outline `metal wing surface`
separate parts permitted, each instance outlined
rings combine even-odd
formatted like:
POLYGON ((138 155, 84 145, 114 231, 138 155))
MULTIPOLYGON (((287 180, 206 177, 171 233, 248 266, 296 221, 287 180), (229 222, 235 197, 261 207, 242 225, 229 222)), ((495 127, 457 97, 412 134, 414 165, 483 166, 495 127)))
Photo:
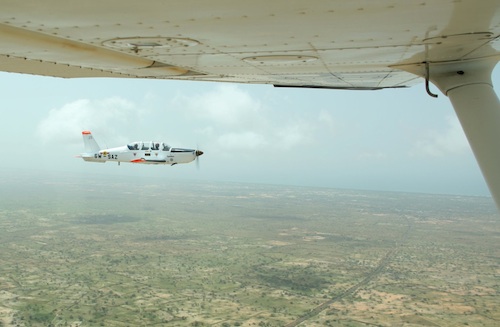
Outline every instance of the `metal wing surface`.
POLYGON ((142 1, 120 0, 57 0, 35 1, 1 0, 0 5, 0 70, 4 71, 71 78, 76 77, 125 77, 271 84, 279 86, 361 89, 393 88, 410 86, 420 81, 417 76, 405 71, 409 65, 420 65, 424 62, 446 62, 498 56, 500 25, 499 4, 498 0, 424 0, 414 1, 272 0, 237 1, 223 0, 200 1, 190 0, 154 0, 142 1))

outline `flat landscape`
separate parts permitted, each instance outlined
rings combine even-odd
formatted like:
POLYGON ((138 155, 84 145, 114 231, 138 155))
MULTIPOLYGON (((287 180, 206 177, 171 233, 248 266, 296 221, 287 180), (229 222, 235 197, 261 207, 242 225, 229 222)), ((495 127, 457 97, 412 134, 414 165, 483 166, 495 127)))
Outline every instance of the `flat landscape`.
POLYGON ((80 176, 61 175, 34 178, 7 177, 0 184, 0 326, 500 326, 500 216, 490 198, 457 196, 395 193, 230 183, 184 182, 176 180, 144 180, 127 177, 84 178, 80 176))

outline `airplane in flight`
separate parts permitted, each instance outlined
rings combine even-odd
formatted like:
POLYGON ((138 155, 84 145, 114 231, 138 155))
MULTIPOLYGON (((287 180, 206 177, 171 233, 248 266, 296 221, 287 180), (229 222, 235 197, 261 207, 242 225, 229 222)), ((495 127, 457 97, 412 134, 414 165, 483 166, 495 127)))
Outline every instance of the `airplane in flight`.
POLYGON ((81 153, 81 157, 84 161, 104 163, 107 161, 122 163, 120 162, 125 162, 143 164, 164 164, 172 166, 178 164, 191 162, 198 159, 203 153, 203 151, 191 149, 177 148, 173 148, 162 142, 133 142, 123 146, 106 149, 101 149, 96 141, 90 131, 83 131, 82 133, 85 149, 85 153, 81 153))
POLYGON ((140 78, 268 84, 280 87, 368 90, 409 87, 421 82, 426 82, 422 92, 436 98, 430 87, 431 82, 451 101, 494 199, 500 209, 500 103, 492 84, 491 73, 500 58, 500 2, 496 0, 414 0, 406 1, 384 0, 375 1, 311 0, 239 1, 151 0, 146 3, 132 0, 84 1, 62 0, 32 1, 4 0, 0 13, 0 71, 70 78, 86 77, 140 78))

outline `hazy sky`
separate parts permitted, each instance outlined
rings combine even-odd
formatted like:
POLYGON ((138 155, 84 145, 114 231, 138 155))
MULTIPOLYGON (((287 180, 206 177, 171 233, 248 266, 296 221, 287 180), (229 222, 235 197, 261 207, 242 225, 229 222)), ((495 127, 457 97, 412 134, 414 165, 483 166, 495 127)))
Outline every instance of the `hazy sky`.
MULTIPOLYGON (((346 91, 274 88, 266 85, 223 84, 217 83, 119 79, 63 79, 4 73, 0 73, 2 88, 1 144, 3 149, 0 168, 8 173, 76 172, 96 176, 101 174, 142 178, 167 178, 283 184, 339 188, 475 195, 490 195, 448 98, 441 94, 437 100, 427 96, 423 83, 407 89, 375 91, 346 91), (173 167, 107 163, 103 164, 89 163, 74 157, 83 151, 81 130, 91 130, 101 147, 123 145, 131 141, 164 141, 173 146, 199 148, 204 151, 198 171, 195 164, 179 165, 173 167)), ((498 90, 500 72, 498 68, 492 77, 498 90)))

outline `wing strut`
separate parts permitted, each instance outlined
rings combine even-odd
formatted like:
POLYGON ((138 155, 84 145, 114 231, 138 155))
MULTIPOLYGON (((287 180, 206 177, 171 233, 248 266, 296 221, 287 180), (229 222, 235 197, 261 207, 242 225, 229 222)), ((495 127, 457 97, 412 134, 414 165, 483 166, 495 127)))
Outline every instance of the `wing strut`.
POLYGON ((500 103, 492 84, 491 74, 497 62, 497 58, 433 64, 431 80, 443 93, 449 97, 489 188, 498 208, 500 209, 500 103))
POLYGON ((492 72, 500 56, 494 56, 473 60, 467 60, 443 62, 424 62, 420 64, 399 65, 394 67, 407 71, 425 78, 438 87, 442 93, 449 97, 488 186, 494 200, 500 211, 500 102, 493 88, 491 77, 492 72), (429 65, 431 69, 429 75, 429 65))

